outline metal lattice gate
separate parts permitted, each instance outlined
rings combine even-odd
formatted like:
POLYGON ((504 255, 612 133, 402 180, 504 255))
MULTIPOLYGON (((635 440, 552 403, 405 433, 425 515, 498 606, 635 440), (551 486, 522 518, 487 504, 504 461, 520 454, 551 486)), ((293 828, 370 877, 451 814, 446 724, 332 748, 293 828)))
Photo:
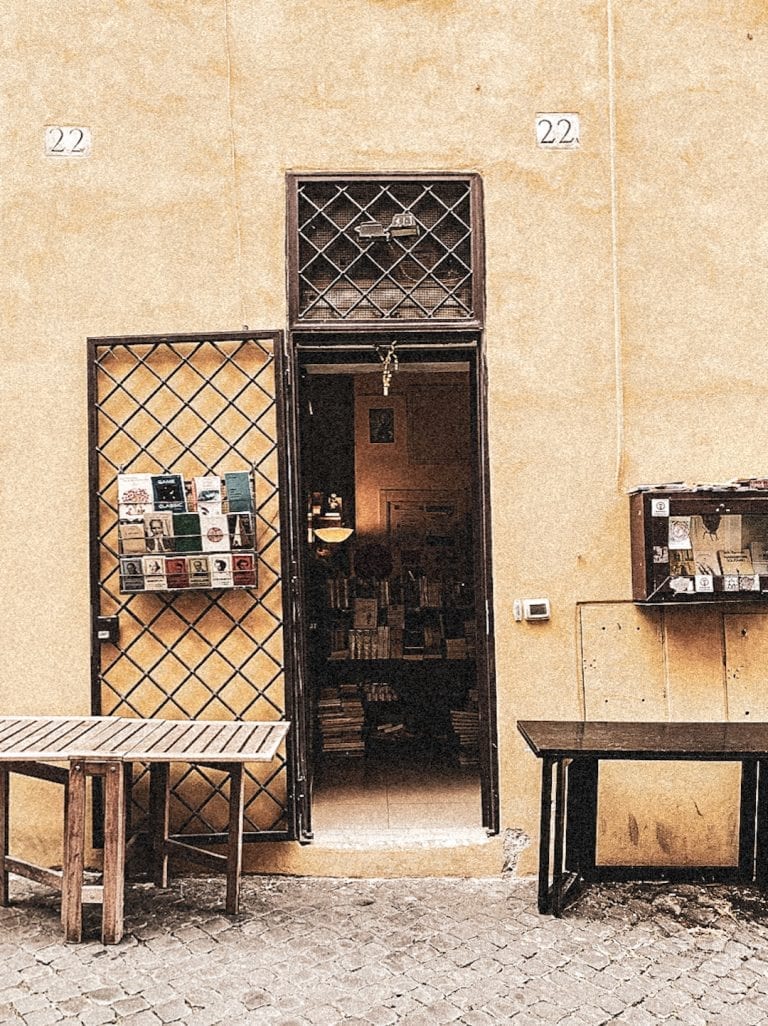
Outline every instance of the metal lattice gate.
MULTIPOLYGON (((96 714, 142 717, 265 720, 286 718, 288 696, 284 658, 285 636, 281 542, 281 495, 285 469, 280 436, 282 419, 279 398, 281 332, 90 340, 91 548, 93 623, 117 617, 117 639, 101 642, 94 628, 92 705, 96 714), (185 479, 243 470, 253 474, 257 586, 219 590, 143 591, 126 595, 120 589, 117 479, 119 473, 182 474, 185 479)), ((216 771, 181 766, 172 779, 172 830, 209 839, 226 831, 228 807, 216 771)), ((287 760, 284 755, 270 767, 247 767, 245 839, 285 838, 291 835, 287 760)), ((135 804, 146 809, 147 773, 139 770, 133 791, 135 804)))

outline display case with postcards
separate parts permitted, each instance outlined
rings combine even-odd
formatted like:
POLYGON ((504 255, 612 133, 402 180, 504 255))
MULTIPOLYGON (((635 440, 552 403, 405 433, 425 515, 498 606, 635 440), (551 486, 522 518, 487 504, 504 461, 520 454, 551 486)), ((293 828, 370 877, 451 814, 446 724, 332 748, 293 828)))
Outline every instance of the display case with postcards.
POLYGON ((122 473, 118 475, 118 524, 121 593, 199 589, 251 588, 257 585, 254 503, 251 473, 234 470, 221 476, 210 474, 186 478, 179 474, 122 473))
POLYGON ((768 479, 753 478, 712 485, 688 485, 680 483, 638 487, 630 493, 633 601, 646 605, 733 602, 765 602, 768 598, 768 479))

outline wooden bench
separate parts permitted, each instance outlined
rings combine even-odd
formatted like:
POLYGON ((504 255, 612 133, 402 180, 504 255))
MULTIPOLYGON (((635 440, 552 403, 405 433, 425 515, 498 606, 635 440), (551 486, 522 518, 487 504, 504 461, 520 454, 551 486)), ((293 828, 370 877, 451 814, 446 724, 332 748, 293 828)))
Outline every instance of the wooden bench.
POLYGON ((127 811, 133 762, 147 763, 150 769, 150 828, 153 856, 152 877, 158 885, 167 886, 169 854, 177 853, 226 871, 226 912, 234 915, 238 910, 242 856, 244 763, 272 761, 289 728, 288 722, 149 720, 114 717, 0 717, 0 904, 9 904, 9 871, 49 885, 62 892, 61 914, 66 940, 76 942, 82 939, 82 903, 102 903, 102 942, 117 943, 123 935, 127 811), (226 854, 206 850, 169 835, 169 769, 172 762, 189 763, 219 770, 229 775, 229 813, 226 854), (9 855, 10 780, 13 773, 61 784, 65 790, 63 864, 61 871, 35 865, 9 855), (90 776, 103 780, 103 873, 101 885, 83 886, 86 798, 86 779, 90 776))
POLYGON ((712 722, 685 723, 651 722, 518 721, 518 729, 531 749, 542 761, 538 882, 538 911, 560 915, 565 903, 583 883, 595 880, 658 876, 703 876, 743 883, 768 884, 768 724, 712 722), (654 761, 679 760, 717 762, 736 761, 741 764, 738 855, 737 864, 731 867, 608 867, 596 865, 598 775, 600 762, 605 759, 654 761), (553 775, 555 788, 554 803, 552 795, 553 775))

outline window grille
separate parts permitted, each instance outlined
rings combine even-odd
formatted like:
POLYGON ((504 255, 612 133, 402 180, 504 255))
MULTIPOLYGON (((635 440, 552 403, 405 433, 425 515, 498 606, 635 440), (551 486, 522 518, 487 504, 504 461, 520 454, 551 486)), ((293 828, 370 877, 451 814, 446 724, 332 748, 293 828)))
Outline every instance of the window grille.
POLYGON ((293 320, 299 323, 328 323, 403 322, 478 323, 481 315, 478 284, 483 279, 479 267, 479 186, 476 176, 401 178, 333 178, 308 176, 294 179, 294 214, 290 252, 293 320))

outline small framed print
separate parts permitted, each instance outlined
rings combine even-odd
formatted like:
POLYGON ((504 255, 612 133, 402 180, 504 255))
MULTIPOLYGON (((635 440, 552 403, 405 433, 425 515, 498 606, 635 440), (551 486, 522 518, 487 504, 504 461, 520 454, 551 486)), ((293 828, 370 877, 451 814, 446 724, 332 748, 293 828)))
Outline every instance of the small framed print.
POLYGON ((395 440, 395 410, 391 407, 371 407, 368 412, 369 418, 369 444, 393 444, 395 440))

